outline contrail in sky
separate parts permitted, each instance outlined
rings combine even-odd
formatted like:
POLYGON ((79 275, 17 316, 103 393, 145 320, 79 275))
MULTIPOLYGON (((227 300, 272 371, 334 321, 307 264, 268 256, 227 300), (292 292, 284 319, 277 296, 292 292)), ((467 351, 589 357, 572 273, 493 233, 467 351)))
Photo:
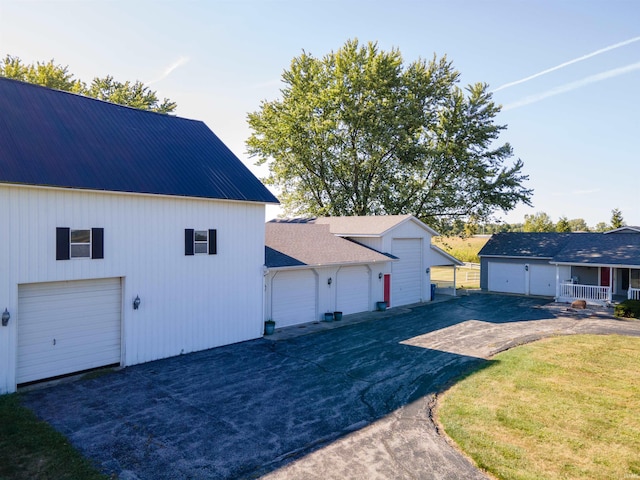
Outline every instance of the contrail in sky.
POLYGON ((167 68, 165 70, 160 77, 148 82, 146 82, 146 86, 156 83, 164 79, 169 76, 172 72, 189 61, 189 57, 180 57, 179 59, 167 68))
POLYGON ((519 80, 507 83, 492 90, 492 93, 532 80, 533 79, 582 61, 612 50, 628 45, 635 42, 640 41, 640 36, 638 36, 603 48, 582 56, 534 74, 519 80))
POLYGON ((553 96, 568 92, 588 85, 594 83, 635 71, 640 69, 640 62, 610 70, 573 82, 560 86, 545 92, 527 97, 523 99, 504 106, 501 111, 505 111, 531 104, 553 96))

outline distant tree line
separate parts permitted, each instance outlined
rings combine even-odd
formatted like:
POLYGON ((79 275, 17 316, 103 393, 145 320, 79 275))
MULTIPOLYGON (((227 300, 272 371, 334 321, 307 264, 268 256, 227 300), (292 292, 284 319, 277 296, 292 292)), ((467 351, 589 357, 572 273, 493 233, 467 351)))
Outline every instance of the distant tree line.
POLYGON ((4 59, 0 59, 0 76, 12 79, 40 85, 59 90, 75 93, 94 98, 135 108, 166 114, 172 113, 176 108, 177 104, 166 98, 160 101, 157 96, 156 92, 151 90, 139 81, 132 82, 128 81, 120 82, 108 75, 102 78, 96 77, 88 84, 76 78, 68 70, 68 66, 56 65, 54 61, 25 64, 18 57, 7 55, 4 59))
POLYGON ((546 212, 539 212, 529 215, 525 215, 523 223, 480 223, 456 221, 451 222, 442 229, 440 233, 449 236, 469 236, 479 234, 492 234, 502 232, 602 232, 622 227, 626 225, 622 213, 619 209, 616 208, 611 211, 611 217, 609 222, 600 222, 591 228, 583 218, 568 219, 566 216, 561 216, 555 224, 551 218, 546 212))

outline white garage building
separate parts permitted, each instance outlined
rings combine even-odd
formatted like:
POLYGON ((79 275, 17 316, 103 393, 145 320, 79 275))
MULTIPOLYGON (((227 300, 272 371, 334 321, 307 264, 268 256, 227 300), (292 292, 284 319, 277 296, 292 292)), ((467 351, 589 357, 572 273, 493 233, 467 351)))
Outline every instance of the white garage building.
POLYGON ((0 77, 0 222, 4 231, 0 247, 0 309, 7 319, 0 328, 0 393, 13 392, 18 385, 107 365, 125 366, 259 337, 263 331, 262 296, 265 203, 278 203, 276 199, 202 122, 137 110, 0 77))
POLYGON ((266 223, 266 286, 265 319, 274 319, 279 327, 320 320, 325 312, 341 311, 345 314, 375 310, 377 302, 384 301, 391 307, 418 303, 431 300, 430 269, 432 265, 455 265, 461 263, 431 245, 432 236, 438 233, 410 214, 390 216, 368 216, 326 217, 311 219, 279 220, 266 223))

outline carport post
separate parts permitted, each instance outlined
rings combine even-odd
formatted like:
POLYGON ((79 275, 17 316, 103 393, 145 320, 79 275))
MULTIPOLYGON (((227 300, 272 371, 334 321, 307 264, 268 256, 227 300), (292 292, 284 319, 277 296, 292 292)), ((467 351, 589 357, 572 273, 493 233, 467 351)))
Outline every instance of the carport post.
POLYGON ((453 266, 453 295, 455 298, 457 289, 456 291, 457 282, 456 278, 457 270, 455 263, 453 266))

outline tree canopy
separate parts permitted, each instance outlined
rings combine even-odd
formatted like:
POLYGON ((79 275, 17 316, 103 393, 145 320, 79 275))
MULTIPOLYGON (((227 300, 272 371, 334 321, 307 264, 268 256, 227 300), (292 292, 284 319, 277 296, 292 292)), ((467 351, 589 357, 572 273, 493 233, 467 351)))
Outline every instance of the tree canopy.
POLYGON ((166 98, 160 102, 155 91, 152 91, 141 82, 137 81, 133 83, 127 81, 123 83, 116 81, 111 75, 103 78, 94 78, 89 87, 79 79, 75 79, 73 74, 69 73, 68 66, 56 65, 53 60, 26 65, 17 57, 7 55, 4 60, 0 60, 0 76, 36 84, 60 90, 67 91, 135 108, 168 114, 174 111, 177 105, 173 102, 166 98))
POLYGON ((529 205, 532 191, 522 185, 529 178, 522 173, 523 161, 506 162, 513 154, 509 143, 499 144, 499 136, 506 126, 494 124, 501 107, 494 104, 488 85, 479 83, 461 89, 458 85, 460 75, 446 58, 415 61, 405 66, 399 50, 381 51, 373 41, 361 46, 357 40, 349 40, 337 51, 320 58, 304 52, 293 60, 289 69, 283 73, 282 99, 262 102, 259 110, 247 116, 252 133, 247 141, 248 153, 256 158, 258 165, 267 164, 269 169, 265 183, 279 187, 282 205, 287 213, 302 215, 355 215, 411 213, 432 224, 457 218, 476 222, 487 218, 497 210, 509 211, 521 202, 529 205))
POLYGON ((610 221, 612 229, 616 229, 625 226, 626 224, 623 218, 622 213, 619 209, 615 208, 612 211, 611 221, 610 221))
POLYGON ((556 230, 555 226, 552 220, 548 214, 544 212, 538 212, 531 215, 525 215, 524 218, 525 219, 523 227, 523 232, 552 232, 556 230))

